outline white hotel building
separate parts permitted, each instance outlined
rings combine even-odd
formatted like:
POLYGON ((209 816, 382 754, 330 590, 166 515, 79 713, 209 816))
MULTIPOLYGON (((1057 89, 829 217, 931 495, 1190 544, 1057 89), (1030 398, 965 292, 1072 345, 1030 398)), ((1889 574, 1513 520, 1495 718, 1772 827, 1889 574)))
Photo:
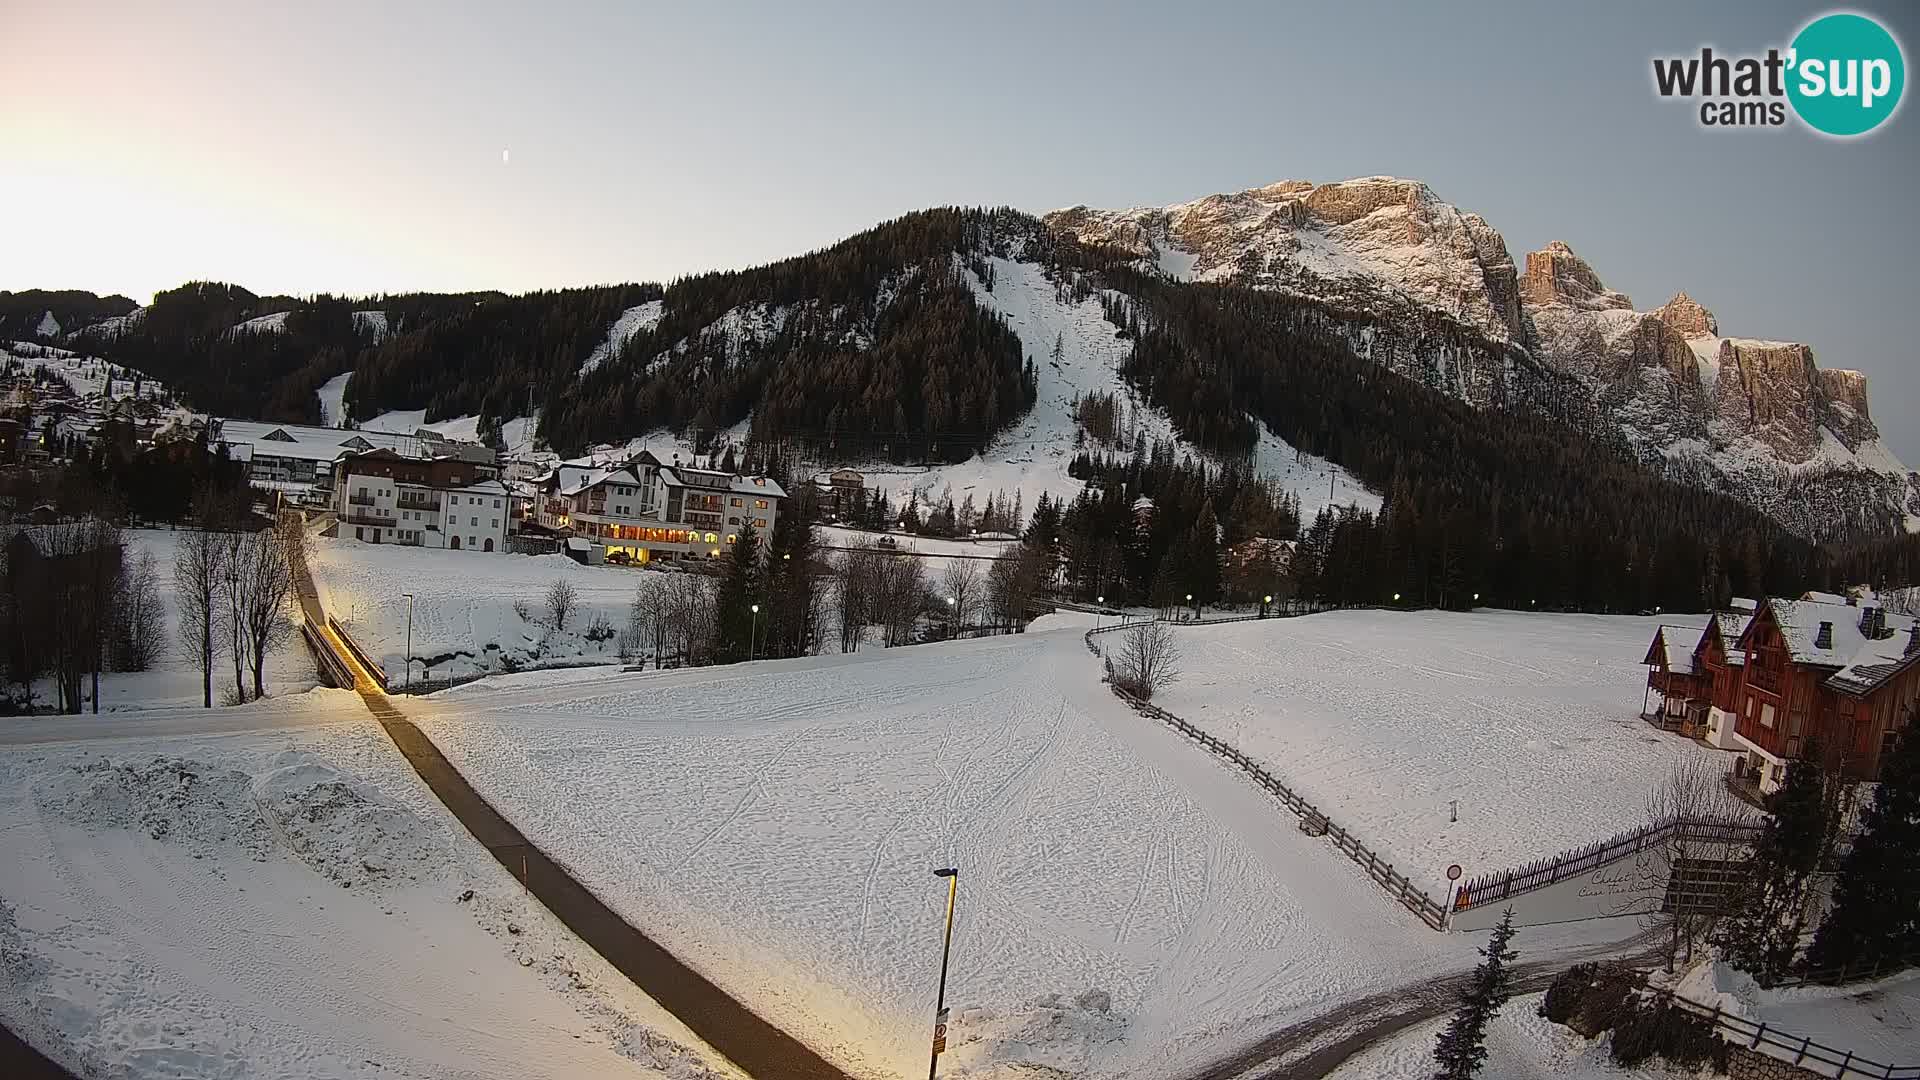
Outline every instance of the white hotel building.
POLYGON ((721 557, 749 522, 764 545, 769 539, 786 493, 777 481, 676 464, 663 464, 646 451, 624 464, 604 467, 583 463, 564 463, 534 481, 533 521, 544 529, 587 539, 592 546, 590 562, 604 561, 609 555, 636 563, 713 559, 721 557))

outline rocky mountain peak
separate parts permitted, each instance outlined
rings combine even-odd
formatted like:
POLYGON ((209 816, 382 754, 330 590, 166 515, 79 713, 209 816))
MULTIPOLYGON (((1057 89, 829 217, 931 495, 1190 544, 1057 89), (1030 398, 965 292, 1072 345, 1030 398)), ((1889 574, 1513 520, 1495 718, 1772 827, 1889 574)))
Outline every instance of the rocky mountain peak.
POLYGON ((1713 314, 1683 291, 1676 294, 1670 301, 1655 312, 1660 321, 1687 338, 1719 335, 1718 323, 1713 314))
POLYGON ((1588 310, 1632 310, 1631 300, 1623 294, 1606 288, 1591 267, 1564 242, 1555 240, 1538 252, 1530 252, 1526 257, 1526 268, 1519 285, 1522 302, 1536 306, 1558 305, 1588 310))

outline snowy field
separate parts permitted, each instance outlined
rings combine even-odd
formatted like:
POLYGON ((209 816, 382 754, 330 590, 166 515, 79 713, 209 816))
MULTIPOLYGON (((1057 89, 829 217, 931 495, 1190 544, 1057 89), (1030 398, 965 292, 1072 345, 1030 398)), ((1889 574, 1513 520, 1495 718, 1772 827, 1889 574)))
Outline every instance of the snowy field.
MULTIPOLYGON (((1715 960, 1698 965, 1673 987, 1676 993, 1702 1005, 1719 1006, 1724 1013, 1797 1037, 1809 1037, 1816 1042, 1865 1059, 1902 1068, 1920 1068, 1920 974, 1911 970, 1880 981, 1844 987, 1809 986, 1767 990, 1760 987, 1748 976, 1715 960)), ((1818 1070, 1830 1075, 1834 1070, 1825 1065, 1818 1070)))
POLYGON ((584 634, 595 615, 602 616, 616 629, 625 628, 629 606, 643 577, 663 571, 583 566, 561 555, 531 556, 368 544, 350 540, 314 538, 308 558, 325 607, 388 672, 393 686, 400 687, 406 669, 408 606, 404 593, 414 593, 412 636, 415 678, 447 679, 514 666, 618 662, 615 640, 589 641, 584 634), (557 579, 573 583, 579 604, 563 629, 549 631, 543 596, 557 579), (523 600, 531 617, 523 620, 513 606, 523 600))
POLYGON ((1660 619, 1589 615, 1352 611, 1179 630, 1181 679, 1155 702, 1255 757, 1439 900, 1446 896, 1445 867, 1458 862, 1468 877, 1509 867, 1645 824, 1648 791, 1685 755, 1725 756, 1679 736, 1658 732, 1638 718, 1647 674, 1640 661, 1660 619), (1448 820, 1456 799, 1459 821, 1448 820))
POLYGON ((1474 938, 1424 929, 1321 842, 1302 836, 1276 802, 1185 741, 1122 708, 1101 683, 1080 637, 1084 616, 1050 615, 1025 635, 753 665, 592 677, 569 671, 488 680, 409 703, 407 709, 488 799, 610 904, 767 1017, 863 1076, 905 1076, 923 1060, 945 892, 929 871, 947 864, 962 869, 950 1000, 956 1021, 946 1075, 1017 1076, 1020 1064, 1053 1066, 1069 1075, 1160 1074, 1191 1066, 1343 999, 1471 964, 1474 938))
MULTIPOLYGON (((100 711, 201 708, 204 701, 202 674, 188 646, 184 646, 179 631, 180 614, 172 583, 172 571, 181 533, 171 530, 126 530, 124 557, 129 566, 143 551, 153 554, 160 583, 159 593, 166 611, 166 642, 154 667, 146 672, 102 672, 100 711)), ((266 689, 269 696, 297 694, 318 685, 314 663, 298 636, 268 659, 265 674, 266 689)), ((234 688, 230 655, 220 651, 215 657, 214 700, 218 710, 222 694, 234 688)), ((36 700, 44 705, 56 699, 54 684, 49 677, 36 682, 36 700)), ((289 618, 298 617, 290 603, 289 618)))
MULTIPOLYGON (((733 1077, 731 1069, 557 923, 441 808, 349 692, 317 691, 309 729, 211 737, 106 739, 0 749, 0 1005, 5 1025, 81 1075, 129 1078, 591 1077, 733 1077)), ((143 720, 115 718, 115 733, 143 732, 143 720)))

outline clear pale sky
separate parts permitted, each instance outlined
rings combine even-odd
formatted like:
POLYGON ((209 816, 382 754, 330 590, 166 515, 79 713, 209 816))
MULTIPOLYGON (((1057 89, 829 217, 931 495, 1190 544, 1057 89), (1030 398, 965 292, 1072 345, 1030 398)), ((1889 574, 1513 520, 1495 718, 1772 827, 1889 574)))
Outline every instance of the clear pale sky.
MULTIPOLYGON (((134 0, 0 0, 0 206, 0 289, 79 287, 138 298, 194 278, 233 281, 263 294, 538 287, 654 279, 794 255, 909 210, 943 204, 1008 204, 1027 209, 1169 203, 1292 177, 1320 181, 1383 173, 1415 177, 1499 227, 1516 257, 1562 238, 1644 310, 1683 288, 1718 314, 1724 334, 1808 341, 1822 365, 1866 370, 1875 417, 1898 454, 1920 467, 1920 289, 1920 115, 1912 103, 1865 141, 1830 142, 1799 128, 1706 132, 1689 106, 1653 96, 1650 57, 1782 45, 1825 5, 1770 4, 892 4, 359 2, 301 5, 134 0)), ((1920 38, 1920 6, 1862 3, 1903 41, 1910 67, 1920 38)))

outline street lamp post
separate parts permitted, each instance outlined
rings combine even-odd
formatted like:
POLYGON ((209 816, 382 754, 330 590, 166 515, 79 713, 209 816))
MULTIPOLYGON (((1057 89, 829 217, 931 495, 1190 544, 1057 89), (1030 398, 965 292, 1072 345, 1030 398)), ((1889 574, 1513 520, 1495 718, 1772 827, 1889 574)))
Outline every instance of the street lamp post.
POLYGON ((406 687, 410 692, 411 680, 411 666, 412 662, 411 633, 413 619, 414 593, 402 593, 408 604, 407 629, 407 670, 405 682, 406 687))
POLYGON ((1272 596, 1269 594, 1263 596, 1262 602, 1261 617, 1263 618, 1267 617, 1269 608, 1272 601, 1272 596))
POLYGON ((1096 612, 1096 630, 1102 627, 1103 611, 1098 609, 1104 609, 1104 595, 1096 595, 1096 602, 1098 606, 1096 612))
POLYGON ((945 1050, 947 1010, 944 1004, 944 997, 951 946, 954 911, 957 894, 957 868, 944 868, 935 871, 935 876, 949 879, 949 894, 944 943, 929 1071, 929 1080, 934 1080, 939 1055, 945 1050))
POLYGON ((1199 622, 1200 614, 1199 605, 1195 602, 1193 593, 1187 593, 1184 598, 1189 604, 1193 604, 1194 610, 1194 620, 1199 622))
POLYGON ((760 605, 756 603, 751 605, 752 621, 750 625, 750 648, 749 659, 750 663, 755 657, 755 643, 757 635, 757 617, 760 611, 760 605))
POLYGON ((957 599, 953 596, 947 596, 945 599, 949 609, 948 622, 949 636, 957 638, 958 635, 955 620, 957 613, 957 599))

